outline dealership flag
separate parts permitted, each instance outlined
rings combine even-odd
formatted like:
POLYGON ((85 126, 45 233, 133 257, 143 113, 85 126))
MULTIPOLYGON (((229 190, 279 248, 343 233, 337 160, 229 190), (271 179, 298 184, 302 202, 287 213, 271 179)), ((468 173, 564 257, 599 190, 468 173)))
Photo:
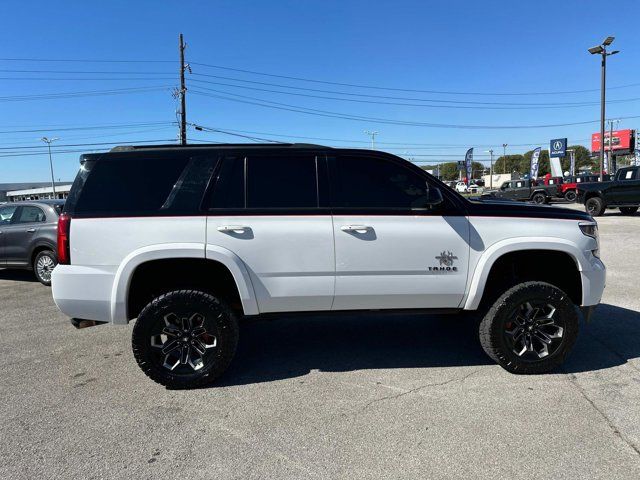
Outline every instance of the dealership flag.
POLYGON ((465 166, 466 170, 467 184, 470 184, 472 176, 472 172, 473 152, 473 148, 469 148, 465 155, 465 166))
POLYGON ((531 165, 530 174, 531 178, 536 179, 537 179, 539 166, 539 158, 541 150, 541 147, 537 147, 533 152, 531 159, 531 165))

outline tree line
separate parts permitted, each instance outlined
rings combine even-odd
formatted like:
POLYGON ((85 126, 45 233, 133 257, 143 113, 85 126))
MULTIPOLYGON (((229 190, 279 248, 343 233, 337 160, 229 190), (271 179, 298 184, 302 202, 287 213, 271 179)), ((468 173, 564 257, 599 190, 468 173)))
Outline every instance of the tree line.
MULTIPOLYGON (((522 154, 516 154, 497 157, 494 161, 494 174, 508 173, 525 174, 530 172, 530 166, 533 149, 522 154)), ((576 172, 589 168, 596 172, 599 169, 598 160, 591 158, 591 151, 584 146, 578 145, 567 147, 575 150, 576 164, 576 172)), ((444 180, 457 180, 459 177, 457 166, 457 162, 448 162, 439 165, 440 176, 444 180)), ((543 176, 551 172, 549 157, 549 150, 545 149, 541 151, 539 162, 539 171, 538 176, 543 176)), ((473 178, 479 178, 485 171, 488 173, 489 166, 478 162, 472 162, 473 178)), ((570 156, 561 158, 561 164, 563 172, 570 170, 570 156)), ((437 171, 438 165, 422 166, 423 169, 437 171)))

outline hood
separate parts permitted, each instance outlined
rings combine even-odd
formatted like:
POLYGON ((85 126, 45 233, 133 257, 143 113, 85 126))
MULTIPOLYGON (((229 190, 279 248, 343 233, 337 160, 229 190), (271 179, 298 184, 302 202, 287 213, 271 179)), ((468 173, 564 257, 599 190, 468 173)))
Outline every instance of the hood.
POLYGON ((468 201, 468 210, 469 216, 511 217, 534 218, 552 218, 568 220, 593 221, 593 218, 585 212, 573 209, 551 206, 526 204, 518 202, 509 202, 501 201, 485 200, 483 201, 468 201))

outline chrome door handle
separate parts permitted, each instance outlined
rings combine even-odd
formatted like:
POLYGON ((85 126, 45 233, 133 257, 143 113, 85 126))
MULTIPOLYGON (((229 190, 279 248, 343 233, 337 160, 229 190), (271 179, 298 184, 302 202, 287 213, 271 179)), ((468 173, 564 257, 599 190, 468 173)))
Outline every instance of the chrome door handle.
POLYGON ((341 226, 341 231, 348 232, 365 233, 370 230, 372 229, 372 227, 364 225, 345 225, 341 226))
POLYGON ((250 229, 251 228, 247 226, 235 225, 223 225, 225 226, 220 226, 216 228, 220 232, 226 233, 231 232, 238 234, 240 234, 244 233, 250 229))
POLYGON ((34 233, 36 231, 35 228, 30 228, 25 231, 29 233, 34 233))

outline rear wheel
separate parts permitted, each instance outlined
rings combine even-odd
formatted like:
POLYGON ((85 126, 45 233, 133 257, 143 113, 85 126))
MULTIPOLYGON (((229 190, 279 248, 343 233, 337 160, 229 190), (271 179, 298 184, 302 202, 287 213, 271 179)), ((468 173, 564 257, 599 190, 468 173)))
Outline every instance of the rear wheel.
POLYGON ((627 215, 631 215, 635 214, 638 210, 639 207, 620 207, 620 210, 622 214, 627 215))
POLYGON ((542 193, 537 193, 533 195, 532 200, 535 204, 542 204, 546 203, 546 196, 542 193))
POLYGON ((484 317, 480 325, 480 340, 483 348, 488 355, 505 369, 513 373, 530 374, 549 372, 562 364, 574 345, 578 334, 578 317, 574 305, 565 293, 553 285, 543 282, 527 282, 518 285, 505 292, 494 304, 484 317))
POLYGON ((599 197, 590 197, 585 203, 585 208, 587 212, 592 216, 601 216, 605 210, 605 206, 603 200, 599 197))
POLYGON ((565 194, 564 196, 567 201, 571 202, 575 202, 577 195, 575 191, 576 190, 568 190, 565 194))
POLYGON ((35 256, 32 267, 36 278, 43 284, 47 286, 51 286, 51 276, 53 270, 57 264, 57 258, 54 252, 50 250, 43 250, 35 256))
POLYGON ((223 301, 208 293, 192 290, 177 290, 157 297, 145 307, 139 315, 133 330, 132 343, 134 355, 138 364, 145 374, 158 383, 170 388, 191 388, 209 385, 221 376, 229 366, 234 356, 238 340, 238 323, 235 314, 223 301))

